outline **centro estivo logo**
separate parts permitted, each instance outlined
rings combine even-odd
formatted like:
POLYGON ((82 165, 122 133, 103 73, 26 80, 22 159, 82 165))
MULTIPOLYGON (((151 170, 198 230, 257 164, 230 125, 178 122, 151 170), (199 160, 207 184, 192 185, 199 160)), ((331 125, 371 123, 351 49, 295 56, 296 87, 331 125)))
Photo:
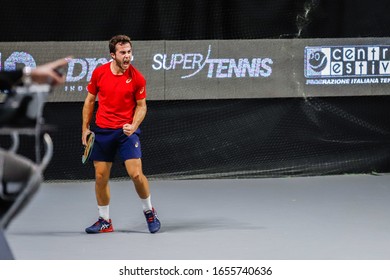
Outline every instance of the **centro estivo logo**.
POLYGON ((347 46, 306 46, 304 52, 304 74, 307 79, 305 84, 343 84, 390 83, 390 46, 384 45, 349 45, 347 46))

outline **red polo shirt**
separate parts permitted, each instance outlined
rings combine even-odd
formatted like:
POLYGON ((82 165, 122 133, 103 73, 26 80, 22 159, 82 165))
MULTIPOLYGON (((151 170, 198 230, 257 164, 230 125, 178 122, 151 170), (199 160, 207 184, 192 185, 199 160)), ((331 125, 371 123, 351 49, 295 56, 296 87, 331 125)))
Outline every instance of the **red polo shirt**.
POLYGON ((98 95, 99 106, 96 115, 96 125, 102 128, 111 128, 115 129, 120 128, 127 123, 132 123, 136 105, 136 101, 142 99, 146 98, 146 81, 142 74, 137 69, 131 65, 129 67, 123 75, 117 75, 113 74, 110 68, 110 62, 107 63, 96 68, 93 73, 90 82, 87 87, 88 92, 94 95, 98 95))

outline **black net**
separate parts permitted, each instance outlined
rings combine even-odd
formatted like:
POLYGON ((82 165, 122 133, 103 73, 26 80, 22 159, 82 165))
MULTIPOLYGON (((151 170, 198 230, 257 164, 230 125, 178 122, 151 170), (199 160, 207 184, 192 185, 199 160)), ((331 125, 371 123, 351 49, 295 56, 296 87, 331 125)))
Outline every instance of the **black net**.
POLYGON ((7 1, 2 7, 2 23, 0 27, 0 41, 43 41, 106 40, 115 34, 123 33, 128 34, 135 40, 177 40, 266 38, 286 36, 294 36, 297 32, 296 18, 298 14, 302 13, 304 1, 275 0, 271 1, 233 1, 229 0, 207 1, 68 1, 47 1, 37 0, 28 5, 21 1, 7 1))
MULTIPOLYGON (((331 98, 279 98, 245 99, 148 101, 148 114, 142 126, 142 136, 144 171, 151 178, 257 177, 382 172, 389 172, 389 113, 390 98, 386 96, 331 98)), ((39 1, 28 2, 18 1, 7 1, 1 6, 0 42, 97 41, 106 41, 115 34, 126 33, 135 41, 161 40, 215 40, 366 37, 387 37, 390 18, 388 14, 389 5, 388 1, 358 4, 354 1, 301 0, 235 1, 229 0, 203 1, 39 1)), ((51 132, 55 147, 54 156, 45 173, 46 180, 76 180, 93 178, 93 168, 91 164, 84 167, 81 163, 81 116, 82 102, 48 102, 44 113, 46 121, 57 128, 51 132)), ((22 137, 20 153, 33 158, 33 141, 28 137, 22 137)), ((120 162, 116 162, 112 172, 114 179, 126 176, 120 162)), ((1 146, 9 147, 10 143, 8 136, 0 136, 1 146)))
POLYGON ((94 1, 49 1, 38 0, 27 4, 23 1, 3 1, 1 10, 0 41, 86 41, 107 40, 115 34, 128 34, 135 40, 176 40, 233 39, 290 38, 312 38, 371 37, 379 37, 388 36, 389 19, 388 14, 390 6, 388 1, 382 0, 373 2, 346 0, 270 0, 264 1, 252 0, 243 2, 239 0, 195 1, 94 1))
MULTIPOLYGON (((151 178, 224 178, 267 177, 306 175, 322 175, 350 173, 380 173, 389 171, 390 116, 388 112, 390 97, 380 97, 295 99, 227 100, 159 101, 149 101, 148 115, 142 126, 141 140, 143 147, 144 172, 151 178)), ((82 103, 51 103, 45 109, 45 118, 55 124, 57 129, 51 133, 55 144, 54 157, 45 174, 46 180, 75 180, 90 179, 94 176, 92 164, 82 165, 81 160, 82 148, 80 144, 80 115, 82 103)), ((127 176, 121 163, 117 160, 112 171, 112 178, 121 178, 127 176)), ((33 146, 31 143, 20 150, 27 155, 33 146)))

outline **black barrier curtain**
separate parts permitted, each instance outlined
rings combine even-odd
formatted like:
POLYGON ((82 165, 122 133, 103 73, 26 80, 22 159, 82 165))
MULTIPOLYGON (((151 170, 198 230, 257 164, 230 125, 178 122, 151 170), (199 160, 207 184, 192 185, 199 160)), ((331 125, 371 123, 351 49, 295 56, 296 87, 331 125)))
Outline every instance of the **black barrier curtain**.
MULTIPOLYGON (((148 114, 142 126, 141 140, 143 147, 144 172, 151 178, 183 179, 188 178, 236 178, 342 174, 349 173, 376 173, 387 172, 390 167, 389 157, 390 151, 390 98, 385 96, 375 98, 369 97, 352 98, 347 97, 302 99, 298 98, 276 99, 164 101, 148 101, 148 114)), ((82 103, 51 103, 45 113, 46 120, 56 120, 57 131, 52 134, 55 145, 55 156, 46 173, 46 180, 59 180, 91 179, 94 175, 92 164, 82 165, 80 156, 82 151, 79 126, 82 103)), ((127 177, 121 162, 116 162, 112 171, 113 178, 127 177)))
POLYGON ((30 2, 26 5, 25 1, 2 1, 2 23, 0 27, 0 41, 56 41, 89 40, 106 40, 114 34, 123 33, 128 34, 135 40, 184 40, 207 39, 232 39, 276 37, 298 33, 295 24, 296 16, 302 9, 304 1, 279 0, 265 1, 259 1, 255 0, 242 2, 237 0, 197 1, 158 1, 154 0, 142 1, 44 1, 40 0, 30 2))
POLYGON ((314 8, 309 13, 307 17, 307 22, 305 30, 302 35, 307 38, 334 38, 357 37, 388 37, 390 34, 389 30, 390 18, 387 16, 390 11, 390 2, 385 0, 371 1, 339 0, 341 1, 329 0, 314 0, 305 2, 314 4, 314 8))
POLYGON ((187 40, 210 39, 249 39, 303 37, 309 38, 371 37, 381 37, 389 35, 390 18, 388 16, 390 8, 388 0, 371 1, 336 0, 272 0, 262 1, 256 0, 242 1, 238 0, 196 1, 129 1, 125 0, 119 1, 48 1, 38 0, 29 2, 21 1, 2 1, 1 8, 0 41, 71 41, 106 40, 114 34, 121 33, 129 34, 134 40, 187 40))
MULTIPOLYGON (((390 171, 389 149, 390 145, 390 96, 356 96, 337 98, 304 98, 235 100, 149 101, 149 110, 143 126, 142 143, 144 151, 144 167, 146 175, 156 178, 264 177, 279 176, 386 172, 390 171)), ((1 8, 0 42, 39 41, 105 41, 115 34, 126 33, 134 40, 170 40, 300 38, 388 37, 390 32, 390 1, 316 0, 276 0, 158 1, 154 0, 136 1, 20 1, 2 1, 1 8)), ((57 103, 47 103, 44 114, 47 122, 58 128, 52 132, 55 148, 54 157, 44 177, 48 180, 76 180, 93 178, 92 165, 81 166, 82 145, 80 141, 81 113, 82 103, 57 103)), ((20 153, 30 155, 34 143, 26 139, 27 144, 21 146, 20 153)), ((113 170, 113 177, 125 176, 119 162, 113 170)), ((10 146, 9 137, 0 136, 1 146, 10 146)))

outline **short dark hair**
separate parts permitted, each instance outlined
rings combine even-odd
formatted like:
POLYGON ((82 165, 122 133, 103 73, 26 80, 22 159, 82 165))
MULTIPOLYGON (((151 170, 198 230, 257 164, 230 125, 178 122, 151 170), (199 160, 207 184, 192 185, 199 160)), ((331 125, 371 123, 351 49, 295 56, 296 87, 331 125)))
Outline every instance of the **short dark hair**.
POLYGON ((110 53, 115 53, 116 51, 116 46, 119 42, 119 44, 124 44, 129 43, 132 48, 132 43, 130 37, 129 37, 126 35, 116 35, 110 39, 109 44, 109 49, 110 53))

